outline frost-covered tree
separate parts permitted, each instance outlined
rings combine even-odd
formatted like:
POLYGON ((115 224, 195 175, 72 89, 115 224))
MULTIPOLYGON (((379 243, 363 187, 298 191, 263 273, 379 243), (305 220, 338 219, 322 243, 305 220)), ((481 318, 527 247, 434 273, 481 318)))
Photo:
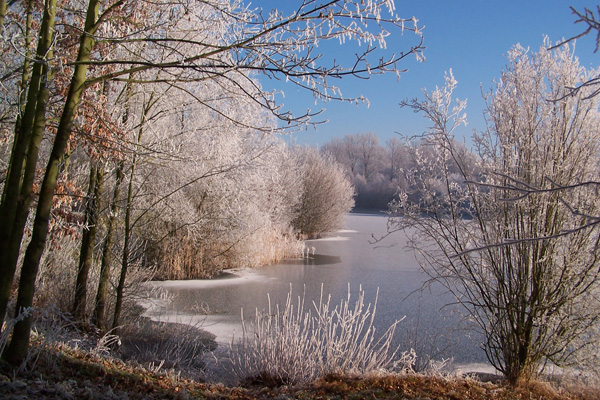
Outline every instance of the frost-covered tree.
POLYGON ((359 166, 360 173, 368 180, 378 171, 382 169, 383 160, 385 156, 383 149, 380 145, 378 137, 372 133, 367 133, 361 134, 354 135, 355 147, 355 152, 359 166))
MULTIPOLYGON (((248 127, 275 123, 253 103, 231 98, 231 107, 239 112, 234 121, 214 113, 199 103, 188 103, 186 95, 179 98, 168 96, 154 105, 159 110, 166 110, 179 103, 181 111, 160 113, 145 136, 142 147, 149 151, 143 156, 135 178, 134 215, 132 221, 133 234, 148 244, 149 262, 158 264, 160 278, 180 279, 210 277, 223 268, 250 266, 273 262, 293 253, 296 243, 290 230, 293 210, 299 199, 297 166, 283 143, 275 137, 262 134, 248 127)), ((205 82, 188 89, 205 103, 224 97, 223 88, 205 82)))
POLYGON ((128 264, 158 267, 157 278, 180 279, 210 277, 224 268, 254 266, 273 262, 296 253, 299 245, 291 231, 292 210, 298 201, 299 193, 294 182, 294 173, 299 168, 289 165, 292 161, 285 146, 276 137, 266 134, 256 127, 276 129, 274 119, 250 98, 232 96, 227 85, 206 81, 187 84, 186 91, 174 91, 172 85, 157 82, 133 89, 128 101, 129 119, 134 135, 130 140, 136 144, 127 168, 129 178, 124 215, 124 238, 120 282, 118 286, 114 325, 121 307, 128 264), (217 104, 226 98, 231 112, 225 117, 206 105, 217 104), (133 247, 134 242, 144 247, 142 251, 133 247))
MULTIPOLYGON (((404 170, 407 170, 411 168, 410 161, 411 157, 406 144, 396 136, 386 141, 386 147, 388 155, 387 159, 388 163, 390 181, 403 180, 404 178, 404 170)), ((404 184, 399 186, 405 186, 404 184)))
POLYGON ((347 135, 342 138, 337 137, 333 138, 328 142, 323 145, 320 149, 322 153, 326 153, 335 158, 338 163, 342 165, 348 177, 352 179, 358 171, 357 166, 358 162, 354 145, 354 139, 353 135, 347 135))
POLYGON ((551 52, 547 41, 535 54, 517 45, 508 52, 508 65, 487 98, 487 130, 473 136, 479 153, 476 168, 455 144, 453 130, 466 120, 463 112, 466 102, 452 102, 452 91, 457 84, 450 73, 445 86, 425 95, 425 100, 414 100, 403 103, 431 120, 431 126, 423 139, 429 144, 430 152, 415 155, 414 181, 423 194, 418 202, 410 202, 405 192, 391 207, 396 216, 390 222, 394 228, 414 227, 414 246, 424 270, 453 293, 485 336, 484 348, 491 363, 513 383, 529 379, 549 363, 560 365, 579 362, 577 355, 594 355, 593 346, 596 339, 600 262, 596 254, 600 237, 598 230, 588 229, 588 221, 600 212, 600 199, 578 184, 585 181, 597 181, 600 144, 599 100, 583 88, 574 95, 565 96, 569 89, 597 75, 599 71, 585 71, 567 46, 551 52), (574 187, 568 191, 555 191, 559 187, 574 187))
POLYGON ((353 198, 354 190, 342 167, 331 156, 319 154, 318 150, 311 148, 297 148, 299 163, 301 169, 302 181, 301 199, 293 225, 297 233, 306 238, 315 238, 324 233, 329 232, 340 227, 343 221, 344 215, 353 208, 354 204, 353 198))
POLYGON ((335 138, 321 147, 321 151, 332 155, 337 161, 343 165, 348 172, 349 177, 353 178, 354 176, 361 175, 368 181, 373 175, 382 170, 386 155, 384 149, 380 146, 378 137, 372 133, 362 133, 360 134, 346 135, 342 138, 335 138))
MULTIPOLYGON (((347 76, 367 77, 376 73, 399 73, 397 63, 410 54, 419 54, 421 47, 420 37, 402 53, 396 54, 384 50, 386 37, 392 32, 399 34, 407 30, 420 32, 415 19, 404 19, 397 17, 392 0, 334 0, 325 2, 303 1, 289 13, 253 9, 240 0, 176 1, 135 1, 125 0, 58 3, 54 0, 47 0, 42 3, 27 2, 38 7, 29 15, 43 22, 26 28, 21 11, 23 2, 0 3, 0 25, 19 27, 11 31, 3 29, 2 52, 21 61, 23 74, 3 63, 2 79, 24 82, 5 86, 27 92, 25 107, 3 114, 2 133, 15 132, 8 141, 13 143, 0 205, 0 225, 5 227, 0 233, 0 317, 4 318, 15 270, 24 230, 20 224, 15 228, 15 216, 28 214, 31 203, 33 183, 23 177, 31 171, 36 171, 37 157, 28 158, 36 142, 31 134, 37 129, 53 131, 52 149, 38 169, 43 176, 38 192, 35 216, 21 271, 16 313, 31 306, 39 264, 45 249, 55 190, 76 119, 81 115, 81 101, 88 89, 104 81, 122 81, 137 85, 159 81, 183 92, 191 81, 212 81, 229 89, 229 95, 205 107, 225 118, 233 118, 228 96, 246 98, 292 127, 308 123, 312 112, 293 114, 279 107, 272 92, 262 89, 250 75, 255 73, 286 80, 313 93, 317 99, 362 101, 362 97, 343 96, 330 80, 347 76), (330 40, 360 43, 365 50, 347 64, 327 63, 318 50, 319 43, 330 40), (47 122, 47 107, 57 108, 56 124, 47 122), (48 90, 58 87, 58 102, 49 101, 48 90), (18 39, 21 32, 32 32, 29 42, 18 39), (65 44, 64 51, 54 52, 60 44, 65 44), (57 70, 64 74, 51 79, 57 70), (30 53, 29 45, 37 48, 30 53)), ((26 357, 31 319, 26 317, 16 325, 6 356, 14 364, 26 357)), ((17 93, 2 98, 20 99, 17 93)))
POLYGON ((409 153, 404 150, 406 144, 395 138, 390 143, 386 148, 380 145, 378 137, 372 133, 347 135, 342 138, 335 138, 321 147, 321 152, 334 157, 337 162, 341 164, 355 188, 355 202, 357 208, 384 210, 393 198, 399 187, 406 188, 407 183, 403 171, 408 168, 411 162, 409 153))

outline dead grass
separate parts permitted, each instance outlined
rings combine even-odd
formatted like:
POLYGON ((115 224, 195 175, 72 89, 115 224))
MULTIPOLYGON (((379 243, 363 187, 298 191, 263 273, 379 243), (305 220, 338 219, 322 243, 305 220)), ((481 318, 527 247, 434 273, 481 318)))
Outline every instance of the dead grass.
POLYGON ((253 268, 264 265, 274 264, 284 259, 298 256, 301 252, 304 243, 299 241, 291 229, 283 230, 272 227, 259 229, 232 241, 222 237, 215 237, 213 241, 205 237, 201 240, 193 236, 186 235, 182 232, 155 245, 150 245, 146 253, 157 267, 157 273, 154 279, 161 280, 203 279, 211 278, 224 269, 235 267, 244 267, 253 268))
POLYGON ((501 383, 484 383, 471 379, 457 378, 447 379, 436 377, 429 377, 418 375, 404 375, 373 378, 356 378, 337 376, 329 376, 315 383, 311 388, 314 398, 341 398, 416 399, 489 400, 543 400, 558 400, 573 399, 590 400, 600 398, 600 390, 588 388, 587 393, 559 390, 544 382, 532 382, 515 388, 501 383))
POLYGON ((266 399, 274 398, 287 399, 370 399, 493 400, 590 400, 600 398, 600 391, 589 388, 584 392, 570 392, 558 390, 548 384, 537 382, 515 388, 503 384, 483 383, 470 379, 448 379, 411 375, 372 377, 353 377, 330 375, 306 386, 269 388, 256 386, 248 388, 205 384, 164 373, 154 373, 138 366, 134 366, 113 358, 108 358, 60 345, 51 345, 40 349, 44 354, 34 371, 26 369, 16 374, 7 364, 0 364, 0 397, 37 399, 60 398, 117 399, 266 399))
POLYGON ((162 324, 143 320, 135 326, 125 327, 122 332, 123 342, 120 352, 110 348, 104 338, 92 332, 82 332, 67 316, 54 309, 48 309, 46 314, 40 313, 32 339, 32 348, 26 364, 16 370, 0 361, 0 398, 13 399, 83 398, 94 399, 300 399, 354 399, 375 398, 380 399, 525 400, 595 400, 600 398, 600 389, 580 384, 565 385, 560 389, 550 383, 533 382, 514 388, 499 382, 482 382, 472 379, 434 377, 415 374, 394 374, 371 376, 327 375, 323 378, 297 386, 276 385, 282 382, 267 382, 259 380, 247 380, 244 387, 229 387, 219 384, 200 383, 199 342, 206 341, 203 345, 210 347, 210 338, 196 328, 174 324, 162 324), (117 357, 124 353, 128 346, 139 354, 128 357, 135 362, 126 362, 117 357))

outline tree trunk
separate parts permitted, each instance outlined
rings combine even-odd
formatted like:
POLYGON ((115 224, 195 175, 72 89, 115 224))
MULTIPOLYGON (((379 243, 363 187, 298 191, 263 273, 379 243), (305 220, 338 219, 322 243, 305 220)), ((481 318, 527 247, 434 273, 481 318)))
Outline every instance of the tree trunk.
MULTIPOLYGON (((16 314, 32 306, 35 282, 41 257, 45 247, 52 204, 58 176, 59 164, 65 153, 75 115, 83 92, 90 54, 94 43, 93 35, 97 28, 96 22, 98 18, 99 0, 90 0, 88 4, 84 33, 82 34, 75 68, 64 107, 57 130, 53 147, 47 164, 43 181, 40 190, 38 204, 30 243, 27 248, 22 267, 17 299, 16 314)), ((4 355, 5 359, 13 365, 19 365, 25 358, 28 352, 31 324, 31 315, 16 323, 10 343, 4 355)))
MULTIPOLYGON (((117 214, 118 208, 117 204, 124 176, 124 160, 118 165, 115 188, 111 205, 111 211, 107 235, 104 245, 102 262, 100 278, 96 300, 96 306, 94 312, 94 321, 99 328, 104 329, 108 326, 105 315, 107 287, 109 282, 112 252, 112 233, 117 220, 117 214)), ((128 82, 126 87, 127 99, 125 103, 125 110, 122 120, 123 124, 127 122, 130 116, 130 100, 132 96, 132 83, 128 82)), ((123 284, 120 283, 124 274, 122 267, 119 283, 121 290, 117 289, 117 300, 115 310, 115 315, 118 315, 116 309, 120 309, 122 300, 119 296, 119 292, 123 293, 124 279, 123 277, 123 284)), ((126 239, 128 234, 128 220, 126 223, 126 239)), ((128 245, 126 245, 124 251, 128 251, 128 245)), ((128 201, 126 207, 130 206, 128 201)), ((134 155, 134 164, 135 162, 135 153, 134 155)))
MULTIPOLYGON (((14 222, 11 234, 10 241, 6 244, 7 248, 7 253, 5 257, 7 264, 12 267, 13 275, 18 261, 25 226, 29 216, 31 206, 34 200, 34 193, 33 189, 40 145, 42 141, 46 122, 46 111, 49 99, 49 88, 43 83, 38 97, 35 121, 29 142, 29 147, 26 160, 23 181, 21 187, 20 197, 18 199, 14 222)), ((44 66, 45 75, 50 81, 52 73, 44 66)))
POLYGON ((75 290, 73 309, 73 314, 76 320, 80 322, 84 322, 86 318, 87 287, 89 272, 93 263, 93 257, 98 220, 99 200, 102 189, 104 177, 104 169, 94 161, 90 171, 89 185, 85 215, 85 224, 82 239, 80 255, 75 290))
MULTIPOLYGON (((117 288, 117 295, 114 312, 112 328, 117 329, 119 325, 120 314, 121 312, 123 300, 123 294, 128 267, 129 255, 129 247, 131 232, 130 222, 131 216, 131 205, 133 197, 133 182, 137 157, 134 153, 134 157, 131 169, 130 180, 128 187, 128 193, 126 202, 125 223, 124 245, 123 249, 121 271, 119 281, 117 288)), ((141 133, 137 136, 141 139, 141 133)), ((142 129, 140 128, 140 133, 142 129)))
POLYGON ((140 148, 147 116, 154 104, 154 96, 152 93, 143 110, 141 121, 138 131, 136 150, 133 157, 129 181, 128 192, 125 210, 125 232, 121 271, 117 291, 117 295, 114 312, 112 328, 118 329, 123 300, 123 294, 128 267, 129 255, 129 250, 131 235, 131 228, 130 224, 131 216, 131 206, 133 199, 133 184, 136 170, 138 149, 140 148))
POLYGON ((6 5, 6 0, 0 0, 0 29, 2 29, 4 24, 4 20, 6 13, 7 8, 6 5))
POLYGON ((110 214, 108 222, 106 237, 103 246, 102 260, 97 294, 96 296, 95 305, 92 322, 102 330, 106 329, 105 314, 107 292, 110 275, 112 253, 113 235, 118 217, 118 200, 120 196, 121 186, 124 176, 124 164, 122 161, 117 168, 116 173, 116 180, 113 195, 110 206, 110 214))
MULTIPOLYGON (((32 29, 33 0, 28 0, 27 4, 24 43, 23 47, 25 50, 25 58, 23 62, 20 90, 19 101, 20 106, 15 125, 15 135, 20 129, 21 119, 25 110, 27 102, 28 86, 30 75, 29 76, 30 68, 30 62, 34 59, 34 55, 31 53, 32 29)), ((5 0, 0 0, 1 3, 5 0)))
MULTIPOLYGON (((0 207, 0 267, 0 326, 4 319, 12 285, 25 222, 21 223, 17 215, 22 216, 24 209, 27 214, 31 201, 29 196, 23 197, 22 190, 27 194, 31 191, 28 187, 23 188, 23 170, 27 161, 28 165, 34 157, 37 162, 37 152, 28 154, 34 129, 45 124, 45 113, 49 94, 46 85, 50 73, 47 60, 52 58, 51 48, 54 29, 56 5, 56 0, 48 0, 45 6, 42 24, 40 30, 35 62, 29 84, 25 109, 19 117, 15 126, 15 135, 0 207)), ((28 60, 24 66, 23 85, 27 80, 27 74, 28 60)), ((30 22, 29 14, 26 21, 30 22)))

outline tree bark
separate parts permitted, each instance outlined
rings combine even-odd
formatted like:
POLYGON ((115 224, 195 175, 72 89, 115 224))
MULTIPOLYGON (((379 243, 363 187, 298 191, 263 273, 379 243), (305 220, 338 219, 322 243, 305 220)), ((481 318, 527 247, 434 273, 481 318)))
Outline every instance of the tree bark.
POLYGON ((132 169, 130 176, 130 180, 128 188, 128 195, 126 204, 125 223, 125 230, 123 251, 121 269, 118 286, 117 287, 117 293, 112 328, 117 329, 119 325, 120 321, 119 322, 123 300, 123 295, 127 271, 128 270, 129 252, 129 247, 131 232, 130 222, 131 216, 131 204, 133 196, 133 182, 135 167, 135 157, 132 169))
MULTIPOLYGON (((112 328, 117 329, 119 325, 120 321, 119 322, 123 300, 123 295, 127 271, 128 270, 129 252, 131 232, 130 219, 131 221, 131 205, 133 198, 133 182, 137 158, 135 154, 132 164, 128 189, 128 193, 126 202, 125 221, 125 227, 124 242, 122 258, 121 271, 117 288, 117 293, 112 328)), ((142 128, 140 128, 140 132, 138 136, 138 146, 141 136, 142 128)))
POLYGON ((104 178, 104 169, 94 161, 90 171, 89 185, 85 215, 85 221, 86 225, 83 232, 76 284, 73 308, 73 314, 76 320, 80 322, 84 322, 86 318, 87 288, 89 272, 93 264, 93 257, 98 221, 99 199, 101 194, 104 178))
MULTIPOLYGON (((22 267, 17 299, 16 310, 17 315, 23 310, 32 307, 35 282, 41 257, 45 247, 54 192, 56 187, 60 161, 64 157, 76 112, 83 92, 91 51, 94 44, 93 35, 97 28, 99 0, 89 0, 84 31, 81 37, 77 61, 67 97, 57 130, 53 147, 49 158, 41 188, 30 243, 27 248, 22 267)), ((28 316, 16 323, 10 343, 3 357, 14 366, 20 364, 26 357, 29 345, 30 332, 32 319, 28 316)))
MULTIPOLYGON (((41 133, 37 129, 45 124, 45 115, 49 94, 46 83, 51 78, 47 60, 52 58, 51 48, 55 22, 56 0, 48 0, 45 5, 43 19, 39 34, 39 38, 34 65, 28 88, 25 110, 20 114, 16 124, 13 146, 0 206, 0 268, 0 324, 4 319, 12 285, 25 223, 31 203, 31 197, 32 187, 23 186, 23 170, 31 168, 30 162, 34 162, 33 169, 37 160, 37 149, 39 142, 32 143, 32 136, 36 133, 41 133), (25 212, 25 221, 22 220, 25 212)), ((24 61, 23 84, 27 81, 27 70, 29 61, 24 61)), ((30 15, 26 19, 30 24, 30 15)))
POLYGON ((4 24, 4 21, 6 13, 7 8, 6 5, 6 0, 0 0, 0 29, 2 29, 4 24))
POLYGON ((95 306, 92 321, 96 326, 102 330, 106 329, 105 315, 106 311, 106 299, 111 267, 112 250, 114 233, 118 216, 118 201, 120 196, 121 186, 124 176, 124 164, 122 161, 117 168, 116 173, 116 180, 113 195, 110 206, 110 214, 108 222, 106 237, 103 246, 102 260, 97 295, 96 294, 95 306))

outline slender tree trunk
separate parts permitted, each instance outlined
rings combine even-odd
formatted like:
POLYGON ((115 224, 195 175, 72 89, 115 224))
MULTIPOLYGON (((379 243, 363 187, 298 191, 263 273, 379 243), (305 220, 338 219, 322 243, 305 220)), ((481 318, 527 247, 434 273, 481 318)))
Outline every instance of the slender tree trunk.
POLYGON ((103 246, 102 260, 97 294, 96 296, 95 305, 92 322, 99 328, 103 330, 106 329, 105 315, 106 311, 106 300, 108 285, 110 278, 110 274, 114 231, 118 217, 118 200, 120 196, 121 186, 124 176, 124 164, 122 161, 117 168, 116 173, 116 179, 115 186, 110 206, 110 214, 108 222, 106 237, 103 246))
MULTIPOLYGON (((28 0, 26 12, 25 35, 25 39, 23 48, 25 49, 25 58, 23 62, 23 67, 21 79, 19 101, 20 106, 15 125, 15 135, 19 132, 21 121, 27 102, 28 87, 30 76, 30 60, 34 58, 34 56, 30 50, 32 38, 32 24, 33 4, 33 0, 28 0)), ((13 145, 17 142, 14 140, 13 145)), ((48 57, 49 60, 52 57, 48 57)))
POLYGON ((123 294, 128 267, 131 232, 130 219, 131 221, 131 207, 133 199, 133 185, 137 163, 137 156, 141 143, 147 116, 154 104, 154 95, 152 94, 143 111, 137 139, 136 152, 134 153, 131 167, 125 211, 125 231, 124 244, 122 258, 121 272, 117 289, 117 295, 114 312, 112 328, 117 329, 119 325, 119 321, 123 302, 123 294))
MULTIPOLYGON (((119 325, 120 321, 119 322, 123 300, 123 295, 127 271, 128 270, 129 252, 131 232, 130 219, 131 221, 131 205, 133 198, 133 183, 136 166, 137 156, 134 154, 131 170, 126 203, 124 243, 123 249, 121 271, 119 281, 117 288, 117 295, 114 312, 112 328, 117 329, 119 325)), ((137 137, 141 139, 141 132, 137 137)))
MULTIPOLYGON (((104 245, 101 270, 94 312, 94 322, 100 329, 106 329, 108 325, 106 318, 106 298, 111 266, 113 234, 117 220, 118 207, 117 203, 120 196, 121 187, 124 177, 125 162, 121 161, 116 172, 116 179, 107 232, 107 236, 104 245)), ((133 93, 131 80, 126 85, 126 97, 124 114, 121 121, 125 124, 129 120, 130 114, 130 101, 133 93)), ((118 303, 122 301, 117 294, 118 303)), ((121 283, 121 276, 119 281, 121 283)))
POLYGON ((86 226, 83 231, 81 248, 75 290, 73 309, 73 314, 76 320, 83 322, 86 318, 87 288, 89 272, 93 263, 93 257, 98 220, 99 201, 102 189, 104 178, 104 169, 94 161, 90 171, 89 185, 85 215, 86 226))
MULTIPOLYGON (((23 197, 21 192, 23 188, 23 172, 26 160, 32 161, 32 155, 27 153, 34 130, 45 123, 45 113, 49 95, 46 83, 50 73, 47 60, 52 57, 51 48, 55 20, 56 0, 48 0, 45 5, 43 20, 40 29, 38 46, 36 52, 36 58, 29 84, 25 109, 18 119, 15 128, 15 133, 12 151, 0 206, 0 265, 0 324, 4 319, 12 285, 20 246, 23 234, 23 228, 17 217, 22 215, 24 209, 28 211, 30 204, 30 197, 23 197)), ((24 64, 23 82, 27 81, 28 60, 24 64)), ((29 193, 29 188, 24 188, 25 193, 29 193)), ((34 153, 36 161, 38 152, 34 153)))
MULTIPOLYGON (((94 44, 93 35, 97 28, 99 0, 89 0, 84 31, 81 38, 76 65, 65 104, 57 130, 53 148, 49 158, 44 177, 40 190, 38 204, 30 243, 27 248, 22 267, 17 299, 16 310, 17 314, 32 306, 35 282, 41 257, 45 247, 51 210, 59 169, 59 164, 64 155, 70 135, 73 122, 83 91, 91 51, 94 44)), ((19 365, 25 358, 28 352, 31 324, 31 315, 20 321, 15 325, 11 341, 4 355, 5 359, 13 365, 19 365)))
POLYGON ((128 270, 129 252, 129 248, 131 232, 130 224, 131 212, 131 204, 133 196, 133 182, 135 167, 135 157, 132 169, 130 176, 130 180, 128 188, 128 194, 126 203, 125 224, 125 233, 122 260, 121 271, 119 281, 117 288, 117 295, 114 312, 112 328, 117 329, 120 322, 119 320, 123 301, 123 295, 127 271, 128 270))

